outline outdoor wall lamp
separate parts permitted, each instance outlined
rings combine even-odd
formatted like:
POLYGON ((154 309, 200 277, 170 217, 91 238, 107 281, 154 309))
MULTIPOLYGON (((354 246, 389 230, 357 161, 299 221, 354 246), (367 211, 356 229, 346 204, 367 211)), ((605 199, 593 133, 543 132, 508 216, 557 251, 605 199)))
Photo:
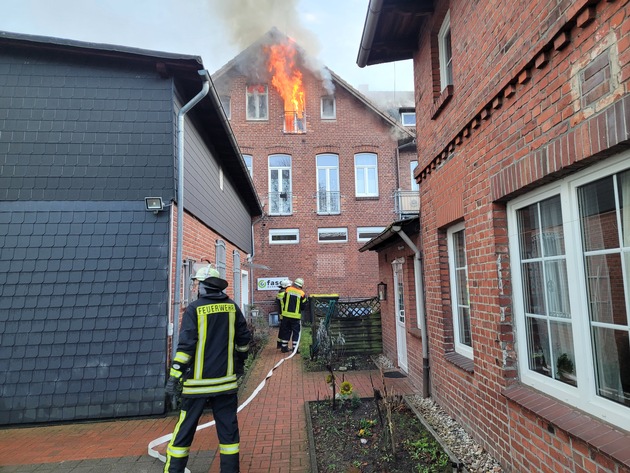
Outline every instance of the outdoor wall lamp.
POLYGON ((164 205, 161 197, 145 197, 145 207, 147 211, 153 211, 154 214, 158 214, 158 212, 162 211, 164 207, 164 205))
POLYGON ((383 301, 387 300, 387 284, 383 282, 381 282, 377 285, 378 297, 379 301, 383 301))

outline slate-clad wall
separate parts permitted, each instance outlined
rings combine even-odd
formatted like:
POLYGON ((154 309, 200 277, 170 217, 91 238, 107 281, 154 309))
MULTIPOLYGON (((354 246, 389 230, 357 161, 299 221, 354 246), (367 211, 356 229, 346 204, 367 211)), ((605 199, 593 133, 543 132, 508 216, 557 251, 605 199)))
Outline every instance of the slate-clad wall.
POLYGON ((89 57, 62 56, 30 49, 23 53, 2 47, 0 61, 0 425, 163 413, 166 354, 166 331, 168 304, 169 211, 155 215, 144 210, 144 196, 160 195, 169 202, 174 194, 173 161, 174 146, 172 81, 159 78, 152 69, 141 70, 134 64, 109 62, 105 64, 89 57))

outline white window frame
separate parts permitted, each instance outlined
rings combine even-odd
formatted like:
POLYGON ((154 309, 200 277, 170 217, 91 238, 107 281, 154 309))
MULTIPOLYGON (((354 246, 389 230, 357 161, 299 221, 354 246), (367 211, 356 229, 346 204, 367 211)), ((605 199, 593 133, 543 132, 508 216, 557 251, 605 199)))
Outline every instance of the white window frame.
POLYGON ((328 96, 322 96, 321 98, 320 105, 320 109, 321 119, 326 120, 332 120, 336 119, 336 99, 334 95, 330 95, 328 96), (330 115, 325 114, 324 106, 324 102, 329 99, 332 103, 332 114, 330 115))
POLYGON ((346 227, 332 227, 330 228, 318 228, 318 243, 328 244, 333 243, 344 243, 348 242, 348 231, 346 227), (325 233, 339 233, 345 235, 345 239, 331 240, 322 240, 321 235, 325 233))
POLYGON ((247 169, 251 177, 253 178, 253 156, 249 154, 242 154, 247 169), (249 159, 249 164, 248 162, 249 159))
MULTIPOLYGON (((587 294, 577 191, 579 187, 597 180, 629 169, 630 152, 627 151, 618 156, 592 166, 585 170, 531 192, 508 203, 508 233, 513 284, 513 304, 516 327, 518 362, 521 382, 626 430, 630 430, 630 408, 597 395, 587 294), (568 295, 570 303, 571 316, 570 320, 575 350, 575 366, 577 386, 572 385, 556 380, 530 369, 524 307, 523 284, 519 246, 517 214, 517 210, 557 195, 560 195, 568 282, 568 295)), ((629 294, 626 294, 626 309, 630 308, 629 294)))
POLYGON ((416 127, 416 113, 414 112, 402 112, 401 115, 401 124, 406 127, 416 127), (409 117, 413 118, 413 122, 409 124, 409 117))
POLYGON ((258 84, 250 84, 246 86, 246 120, 251 121, 264 121, 268 120, 269 112, 269 100, 268 85, 258 84), (251 116, 249 110, 249 106, 250 98, 256 98, 262 95, 264 96, 265 106, 265 112, 263 117, 261 113, 258 100, 255 104, 256 112, 256 116, 251 116), (247 91, 248 87, 256 85, 264 87, 265 90, 264 93, 253 92, 251 93, 247 91))
POLYGON ((299 244, 299 229, 269 229, 269 244, 272 245, 295 244, 299 244), (294 239, 288 240, 274 240, 274 237, 285 237, 283 236, 294 237, 294 239))
POLYGON ((226 116, 229 121, 231 118, 231 97, 229 96, 225 96, 225 95, 220 97, 220 102, 226 116))
POLYGON ((414 172, 415 168, 419 165, 417 160, 413 160, 411 161, 410 162, 410 190, 415 191, 419 191, 419 185, 416 180, 414 176, 414 172))
POLYGON ((451 29, 450 18, 450 10, 446 15, 438 34, 439 63, 440 65, 440 82, 441 90, 443 90, 449 85, 453 84, 452 51, 451 29))
POLYGON ((465 222, 451 226, 447 231, 447 240, 450 286, 451 305, 452 311, 454 351, 472 360, 474 355, 472 346, 468 346, 462 342, 460 334, 460 316, 459 309, 462 305, 458 300, 459 286, 459 280, 457 277, 457 271, 464 271, 466 276, 466 291, 468 295, 468 306, 464 305, 469 311, 471 344, 473 343, 472 338, 472 316, 470 306, 470 296, 468 290, 468 270, 467 265, 468 257, 466 247, 464 247, 464 252, 467 264, 463 267, 455 267, 455 249, 453 236, 458 233, 463 231, 465 237, 465 222))
POLYGON ((366 242, 370 240, 384 231, 386 227, 357 227, 357 242, 366 242), (362 237, 361 234, 366 233, 374 234, 374 237, 362 237))
POLYGON ((273 154, 268 156, 268 163, 271 163, 272 158, 281 157, 288 159, 288 165, 283 165, 279 166, 268 164, 268 178, 269 200, 269 215, 292 215, 292 203, 292 156, 285 154, 273 154), (280 208, 280 204, 277 205, 281 210, 272 212, 272 206, 271 202, 272 196, 276 191, 272 191, 272 173, 275 169, 278 173, 278 193, 287 193, 289 201, 287 212, 280 208), (284 189, 282 186, 283 182, 282 177, 282 172, 288 169, 289 177, 288 189, 284 189))
POLYGON ((377 153, 365 152, 354 154, 355 176, 355 193, 356 197, 379 197, 378 183, 379 179, 378 170, 378 157, 377 153), (357 165, 357 158, 364 156, 374 156, 374 164, 367 164, 357 165), (369 188, 369 174, 372 169, 374 172, 374 182, 375 188, 372 192, 369 188), (359 193, 359 184, 362 180, 365 192, 359 193))
POLYGON ((317 196, 317 214, 336 215, 341 213, 340 188, 339 155, 332 153, 324 153, 316 155, 316 174, 317 196), (334 157, 337 161, 336 165, 324 165, 319 162, 319 157, 334 157), (331 182, 331 174, 336 172, 336 178, 337 184, 336 189, 332 189, 331 182), (320 171, 324 171, 325 175, 325 182, 320 182, 320 171), (321 191, 327 193, 324 199, 325 205, 325 209, 322 205, 321 191), (335 208, 335 199, 337 208, 335 208))

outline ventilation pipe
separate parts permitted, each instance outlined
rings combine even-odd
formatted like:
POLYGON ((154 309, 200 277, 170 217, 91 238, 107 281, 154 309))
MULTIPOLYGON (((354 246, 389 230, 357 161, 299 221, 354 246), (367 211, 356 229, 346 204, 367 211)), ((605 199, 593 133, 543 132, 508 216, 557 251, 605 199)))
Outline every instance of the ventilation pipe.
POLYGON ((184 206, 184 133, 185 115, 189 111, 205 97, 210 89, 210 78, 207 70, 199 70, 198 74, 202 76, 203 82, 202 90, 179 110, 177 118, 177 158, 178 162, 177 217, 177 236, 176 257, 175 264, 176 268, 175 285, 175 293, 173 313, 172 360, 175 357, 178 343, 179 333, 179 322, 181 298, 181 282, 183 251, 183 224, 185 211, 184 206))
POLYGON ((420 324, 422 346, 423 368, 423 397, 427 399, 430 395, 429 357, 428 352, 428 340, 426 320, 424 308, 424 298, 422 278, 420 252, 416 246, 403 230, 401 225, 394 225, 391 229, 399 235, 401 239, 405 242, 414 253, 414 277, 416 297, 416 311, 420 324))

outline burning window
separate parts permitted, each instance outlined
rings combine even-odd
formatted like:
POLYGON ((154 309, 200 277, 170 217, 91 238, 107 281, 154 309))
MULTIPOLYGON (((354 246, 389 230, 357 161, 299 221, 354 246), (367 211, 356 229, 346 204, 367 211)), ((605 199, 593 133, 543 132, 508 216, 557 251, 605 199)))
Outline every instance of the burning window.
POLYGON ((266 85, 247 85, 247 120, 268 120, 268 91, 266 85))
POLYGON ((284 133, 306 133, 305 98, 304 90, 302 80, 302 73, 296 65, 295 60, 296 54, 295 43, 290 40, 284 43, 271 45, 268 49, 269 60, 268 65, 268 69, 272 76, 272 84, 284 101, 284 133))

